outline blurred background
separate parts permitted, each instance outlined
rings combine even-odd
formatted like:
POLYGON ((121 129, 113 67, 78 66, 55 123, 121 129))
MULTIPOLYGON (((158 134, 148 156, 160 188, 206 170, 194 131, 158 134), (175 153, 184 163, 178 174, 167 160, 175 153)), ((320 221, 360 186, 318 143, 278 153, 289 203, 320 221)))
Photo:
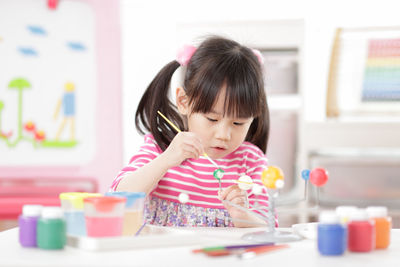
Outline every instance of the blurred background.
MULTIPOLYGON (((271 115, 271 131, 267 154, 270 164, 279 166, 285 174, 285 187, 279 196, 283 212, 279 215, 281 226, 315 220, 315 214, 308 209, 318 203, 324 208, 333 208, 339 205, 355 205, 361 207, 372 205, 386 205, 394 219, 394 227, 400 226, 400 43, 400 28, 395 1, 278 1, 262 0, 234 1, 78 0, 0 0, 0 116, 0 229, 12 228, 24 202, 57 205, 59 191, 91 191, 106 192, 121 167, 127 163, 144 139, 135 131, 134 114, 142 93, 159 70, 166 64, 174 59, 177 49, 184 44, 197 44, 208 34, 217 34, 232 38, 250 47, 260 49, 265 59, 265 88, 271 115), (307 184, 307 201, 300 201, 304 196, 305 184, 301 176, 301 170, 322 167, 329 171, 329 182, 319 189, 307 184), (67 101, 76 108, 72 114, 64 110, 67 101), (285 207, 296 208, 290 212, 284 212, 285 207)), ((178 71, 173 80, 173 87, 179 85, 180 76, 178 71)))

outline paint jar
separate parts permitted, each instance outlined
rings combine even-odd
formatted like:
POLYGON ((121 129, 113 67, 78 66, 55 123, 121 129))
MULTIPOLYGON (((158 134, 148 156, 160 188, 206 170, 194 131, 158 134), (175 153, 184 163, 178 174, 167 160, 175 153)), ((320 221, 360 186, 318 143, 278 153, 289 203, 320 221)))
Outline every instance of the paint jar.
POLYGON ((368 217, 367 211, 364 209, 357 209, 352 212, 348 226, 348 249, 353 252, 368 252, 374 249, 375 245, 375 230, 374 221, 370 220, 368 217))
POLYGON ((121 236, 122 234, 123 227, 124 209, 126 201, 126 197, 104 196, 100 197, 84 198, 84 206, 87 235, 91 237, 102 237, 121 236))
POLYGON ((374 220, 375 224, 375 232, 376 236, 375 241, 375 248, 380 249, 384 249, 388 247, 390 243, 390 234, 392 225, 392 221, 391 217, 388 216, 388 211, 386 207, 380 206, 370 206, 372 207, 367 207, 367 212, 370 219, 374 220))
POLYGON ((349 220, 350 216, 355 209, 356 211, 357 207, 355 206, 350 206, 342 205, 344 206, 340 206, 336 207, 336 212, 338 215, 340 219, 340 222, 344 224, 347 224, 349 220))
POLYGON ((61 206, 63 210, 66 222, 67 234, 69 235, 86 236, 86 228, 84 212, 83 206, 83 199, 89 197, 102 196, 98 193, 74 192, 66 192, 60 194, 59 197, 61 202, 61 206))
POLYGON ((341 255, 345 252, 347 245, 347 232, 346 228, 340 221, 339 217, 335 211, 322 211, 319 217, 319 221, 317 230, 318 236, 318 249, 321 255, 332 256, 337 255, 341 255))
POLYGON ((52 250, 55 249, 61 249, 65 247, 66 241, 66 224, 63 213, 62 209, 59 207, 44 207, 42 210, 40 219, 38 220, 37 229, 37 244, 39 248, 52 250))
POLYGON ((24 247, 37 247, 37 241, 36 237, 37 233, 37 223, 40 217, 42 208, 44 208, 40 205, 24 205, 22 212, 18 219, 19 231, 19 240, 20 244, 24 247))
POLYGON ((112 196, 118 196, 126 198, 126 202, 124 215, 123 228, 123 235, 134 235, 143 224, 143 213, 145 196, 145 192, 109 192, 105 195, 112 196))

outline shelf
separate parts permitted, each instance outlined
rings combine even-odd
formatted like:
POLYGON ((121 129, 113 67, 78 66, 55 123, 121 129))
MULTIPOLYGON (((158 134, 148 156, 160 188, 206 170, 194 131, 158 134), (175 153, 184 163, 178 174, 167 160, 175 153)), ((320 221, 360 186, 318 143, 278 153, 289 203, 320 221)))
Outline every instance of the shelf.
POLYGON ((387 165, 396 165, 400 164, 400 148, 388 148, 384 149, 374 148, 366 148, 362 149, 358 148, 332 148, 330 149, 321 149, 314 151, 310 151, 309 156, 311 160, 317 158, 321 161, 341 163, 346 165, 353 164, 364 164, 368 163, 372 165, 376 165, 379 164, 384 166, 387 165))
POLYGON ((376 115, 351 115, 341 116, 337 118, 328 119, 326 123, 355 123, 353 124, 362 123, 396 123, 400 124, 400 116, 399 114, 395 114, 391 115, 387 114, 380 115, 374 114, 376 115))

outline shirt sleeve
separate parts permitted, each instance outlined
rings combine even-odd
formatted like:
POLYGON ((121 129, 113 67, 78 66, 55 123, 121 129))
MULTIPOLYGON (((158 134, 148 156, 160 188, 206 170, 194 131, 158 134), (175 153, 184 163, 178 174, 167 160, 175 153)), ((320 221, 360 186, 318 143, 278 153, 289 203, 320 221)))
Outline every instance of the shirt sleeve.
MULTIPOLYGON (((264 217, 269 216, 268 211, 269 213, 269 200, 266 188, 262 183, 261 176, 262 172, 266 169, 268 165, 268 161, 266 157, 263 152, 254 146, 249 148, 247 155, 246 161, 246 165, 247 169, 246 174, 247 175, 252 178, 253 182, 254 183, 262 187, 262 193, 258 195, 253 194, 251 190, 248 191, 248 199, 251 210, 264 217)), ((278 226, 277 218, 275 215, 275 225, 278 226)))
POLYGON ((146 135, 144 144, 140 148, 138 152, 132 157, 128 165, 123 168, 117 175, 110 187, 109 191, 116 191, 116 189, 121 180, 128 174, 133 172, 150 162, 154 159, 162 152, 151 135, 146 135))

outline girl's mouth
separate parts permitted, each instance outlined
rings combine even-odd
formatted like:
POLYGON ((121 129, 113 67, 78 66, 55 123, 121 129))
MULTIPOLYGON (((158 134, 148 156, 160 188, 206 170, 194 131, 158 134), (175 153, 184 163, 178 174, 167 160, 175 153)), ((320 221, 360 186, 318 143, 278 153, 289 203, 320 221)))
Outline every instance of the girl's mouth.
POLYGON ((220 147, 212 147, 212 149, 218 152, 221 152, 226 151, 226 148, 220 147))

